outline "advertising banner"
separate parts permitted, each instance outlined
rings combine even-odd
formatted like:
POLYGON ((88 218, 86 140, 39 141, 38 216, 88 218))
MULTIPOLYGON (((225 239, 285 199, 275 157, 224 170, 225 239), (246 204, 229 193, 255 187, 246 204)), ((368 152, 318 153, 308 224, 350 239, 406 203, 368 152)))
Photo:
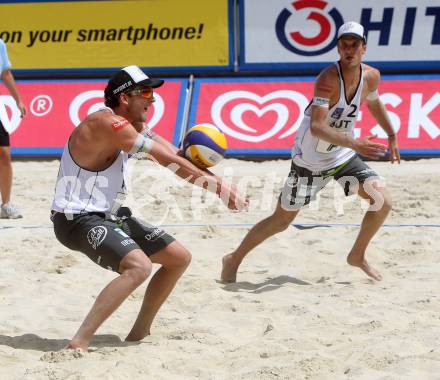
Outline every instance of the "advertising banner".
MULTIPOLYGON (((93 81, 78 80, 74 81, 18 81, 18 88, 29 113, 22 119, 13 99, 8 93, 4 85, 0 85, 0 102, 4 107, 2 120, 11 134, 11 150, 13 155, 31 156, 43 156, 60 155, 70 133, 88 114, 104 107, 103 100, 103 91, 106 85, 106 81, 93 81), (3 120, 6 113, 7 119, 3 120)), ((182 128, 182 118, 187 85, 187 80, 179 79, 166 80, 164 85, 155 91, 155 102, 148 111, 147 122, 150 128, 175 145, 180 143, 182 128)))
POLYGON ((0 3, 0 12, 2 19, 0 26, 0 36, 7 44, 11 60, 15 69, 25 72, 34 70, 63 71, 85 71, 122 67, 134 64, 143 67, 147 67, 150 72, 159 69, 163 71, 186 68, 211 69, 221 70, 230 68, 233 58, 233 37, 230 0, 212 0, 208 2, 204 0, 163 0, 159 1, 143 0, 123 1, 68 1, 24 3, 0 3))
POLYGON ((376 65, 380 69, 394 70, 423 69, 435 69, 440 67, 440 0, 389 0, 356 2, 351 0, 242 0, 240 4, 240 44, 241 48, 240 69, 260 69, 275 70, 283 69, 312 70, 317 71, 330 62, 337 61, 338 55, 336 46, 338 29, 344 22, 353 21, 360 23, 364 26, 367 43, 366 61, 376 65))
MULTIPOLYGON (((313 77, 291 78, 201 79, 196 81, 190 115, 189 126, 202 123, 210 123, 219 127, 227 135, 229 156, 289 156, 304 111, 313 95, 313 77)), ((440 76, 383 76, 379 90, 380 97, 387 109, 394 128, 398 136, 399 146, 403 155, 440 155, 440 76)), ((375 141, 386 143, 388 138, 363 104, 355 130, 355 137, 371 135, 378 135, 375 141)))

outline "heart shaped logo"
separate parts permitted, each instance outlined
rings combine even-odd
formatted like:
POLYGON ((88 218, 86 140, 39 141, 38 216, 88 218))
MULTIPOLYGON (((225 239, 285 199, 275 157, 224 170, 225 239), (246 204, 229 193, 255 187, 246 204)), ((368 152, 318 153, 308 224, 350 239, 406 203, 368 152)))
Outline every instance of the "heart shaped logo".
POLYGON ((220 128, 223 132, 232 137, 240 140, 257 143, 268 139, 278 134, 277 139, 284 139, 291 135, 298 129, 302 119, 301 117, 293 118, 293 110, 299 109, 299 116, 303 113, 308 104, 307 98, 302 94, 298 92, 290 90, 278 90, 270 93, 264 96, 260 96, 252 92, 246 91, 233 91, 227 92, 221 95, 213 102, 211 110, 211 117, 214 124, 220 128))

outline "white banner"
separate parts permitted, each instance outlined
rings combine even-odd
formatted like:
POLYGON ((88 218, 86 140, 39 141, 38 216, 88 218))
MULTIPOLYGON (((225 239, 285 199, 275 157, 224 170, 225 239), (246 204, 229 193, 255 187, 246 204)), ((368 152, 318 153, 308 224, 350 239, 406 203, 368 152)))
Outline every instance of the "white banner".
POLYGON ((382 63, 378 68, 385 67, 389 69, 426 68, 440 68, 440 0, 378 0, 372 1, 334 0, 242 0, 241 5, 242 19, 241 30, 241 44, 242 48, 241 67, 245 69, 261 66, 277 68, 280 66, 292 68, 309 65, 315 66, 337 60, 336 35, 339 26, 348 21, 355 21, 364 25, 367 41, 367 52, 364 61, 382 63))

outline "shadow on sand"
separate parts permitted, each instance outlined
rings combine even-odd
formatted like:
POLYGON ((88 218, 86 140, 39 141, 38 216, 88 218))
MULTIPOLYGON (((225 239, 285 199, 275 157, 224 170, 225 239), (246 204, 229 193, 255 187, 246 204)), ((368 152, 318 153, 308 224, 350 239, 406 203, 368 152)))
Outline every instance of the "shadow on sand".
MULTIPOLYGON (((53 339, 43 338, 34 334, 26 334, 18 336, 10 336, 0 335, 0 345, 3 345, 11 347, 15 349, 31 350, 42 351, 42 352, 57 351, 62 349, 68 345, 70 341, 69 339, 53 339)), ((107 334, 105 335, 98 335, 94 336, 91 342, 91 345, 99 348, 104 347, 125 347, 140 343, 138 342, 126 342, 121 340, 118 336, 107 334)))
POLYGON ((257 294, 275 290, 287 283, 290 283, 298 285, 312 285, 312 284, 290 276, 284 275, 270 279, 267 279, 266 281, 259 283, 254 284, 246 281, 244 282, 240 282, 225 284, 220 281, 217 282, 224 284, 223 289, 227 291, 234 292, 238 292, 242 290, 248 291, 249 293, 253 293, 257 294))

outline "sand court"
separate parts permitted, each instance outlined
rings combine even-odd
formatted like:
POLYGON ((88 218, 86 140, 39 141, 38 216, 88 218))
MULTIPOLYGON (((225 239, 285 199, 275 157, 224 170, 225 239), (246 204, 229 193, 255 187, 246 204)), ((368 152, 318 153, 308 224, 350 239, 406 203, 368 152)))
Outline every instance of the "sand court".
POLYGON ((363 213, 362 204, 354 197, 344 198, 338 185, 333 183, 324 190, 317 202, 303 209, 292 227, 273 237, 250 253, 239 269, 237 284, 219 283, 222 256, 237 246, 250 226, 271 213, 290 166, 289 159, 258 163, 227 159, 213 169, 246 188, 251 200, 250 211, 242 213, 231 212, 213 197, 175 179, 149 162, 132 163, 130 184, 134 193, 127 201, 137 215, 148 221, 161 224, 193 253, 193 261, 156 318, 151 334, 138 344, 124 342, 140 307, 146 284, 137 289, 103 325, 92 342, 95 350, 89 353, 58 351, 68 343, 101 289, 116 275, 97 266, 81 253, 68 250, 55 239, 49 216, 59 161, 14 161, 14 200, 22 209, 24 218, 19 220, 0 220, 0 321, 0 379, 279 379, 436 379, 440 370, 440 298, 440 199, 437 194, 440 187, 440 159, 405 161, 399 166, 380 162, 369 163, 384 179, 394 201, 393 210, 369 247, 367 257, 383 276, 382 282, 373 282, 359 270, 345 264, 345 258, 357 234, 363 213))

